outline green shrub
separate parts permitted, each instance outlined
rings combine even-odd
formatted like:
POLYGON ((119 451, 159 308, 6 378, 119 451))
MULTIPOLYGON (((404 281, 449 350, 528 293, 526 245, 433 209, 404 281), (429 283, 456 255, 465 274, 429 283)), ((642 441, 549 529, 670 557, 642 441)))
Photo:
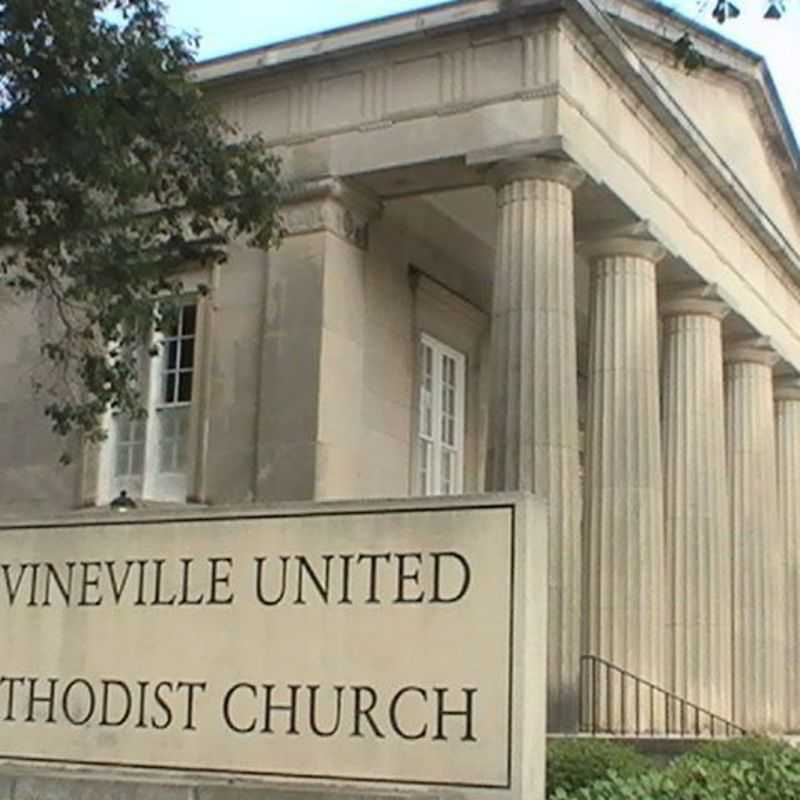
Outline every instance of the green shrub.
POLYGON ((697 746, 692 752, 677 759, 671 764, 669 770, 671 779, 680 785, 690 783, 691 776, 700 769, 709 775, 727 774, 727 765, 745 763, 759 769, 766 759, 779 755, 785 752, 792 753, 791 747, 785 743, 765 737, 748 737, 742 738, 705 742, 697 746))
MULTIPOLYGON (((603 779, 597 780, 590 785, 569 793, 563 788, 559 788, 550 796, 550 800, 675 800, 678 796, 676 792, 676 788, 662 772, 652 771, 629 777, 623 777, 613 772, 603 779)), ((691 800, 700 800, 693 796, 691 800)))
POLYGON ((568 794, 607 776, 610 770, 622 778, 639 775, 653 767, 647 757, 624 745, 599 739, 564 739, 549 742, 547 749, 546 782, 548 798, 560 789, 568 794))
POLYGON ((711 758, 695 754, 690 754, 663 771, 652 770, 646 773, 625 778, 613 773, 607 778, 572 792, 559 789, 551 796, 553 800, 800 800, 800 753, 789 748, 774 749, 752 760, 743 759, 711 758))
POLYGON ((699 745, 693 750, 691 754, 717 761, 738 761, 745 760, 753 762, 757 762, 769 756, 781 753, 787 750, 791 750, 791 746, 781 741, 764 737, 753 736, 723 740, 714 740, 705 742, 699 745))

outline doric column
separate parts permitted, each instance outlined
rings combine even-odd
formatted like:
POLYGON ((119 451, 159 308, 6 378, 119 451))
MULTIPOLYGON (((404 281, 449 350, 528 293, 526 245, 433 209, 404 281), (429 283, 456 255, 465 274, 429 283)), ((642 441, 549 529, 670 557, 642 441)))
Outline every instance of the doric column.
MULTIPOLYGON (((731 552, 725 449, 722 337, 721 323, 728 309, 708 287, 674 292, 665 297, 660 309, 664 319, 662 379, 665 517, 666 624, 666 651, 667 687, 679 696, 730 720, 732 671, 731 552)), ((692 717, 685 722, 693 729, 697 721, 692 717)))
POLYGON ((549 559, 548 721, 550 730, 574 730, 577 726, 581 572, 578 421, 574 278, 573 191, 584 176, 572 163, 533 158, 498 165, 489 173, 498 193, 497 261, 494 282, 492 328, 493 379, 490 418, 490 449, 487 485, 493 490, 528 490, 548 499, 550 518, 549 559))
MULTIPOLYGON (((597 239, 581 248, 591 262, 592 280, 586 492, 584 523, 586 598, 586 644, 588 652, 651 682, 662 686, 664 612, 663 593, 664 560, 662 470, 659 413, 658 322, 656 298, 656 264, 664 255, 663 249, 651 240, 620 235, 597 239)), ((658 729, 658 717, 651 719, 647 706, 635 720, 636 698, 629 683, 626 697, 606 697, 608 729, 658 729)))
POLYGON ((784 649, 783 616, 780 611, 783 588, 783 566, 780 561, 776 482, 776 465, 772 370, 777 358, 765 339, 738 342, 725 352, 726 435, 733 550, 733 714, 735 722, 751 730, 780 730, 784 711, 776 706, 777 699, 783 695, 778 686, 782 680, 778 666, 784 649))
POLYGON ((800 378, 785 378, 776 381, 775 388, 778 506, 782 540, 781 546, 785 565, 786 658, 782 667, 788 678, 786 689, 787 731, 800 732, 800 627, 800 378))

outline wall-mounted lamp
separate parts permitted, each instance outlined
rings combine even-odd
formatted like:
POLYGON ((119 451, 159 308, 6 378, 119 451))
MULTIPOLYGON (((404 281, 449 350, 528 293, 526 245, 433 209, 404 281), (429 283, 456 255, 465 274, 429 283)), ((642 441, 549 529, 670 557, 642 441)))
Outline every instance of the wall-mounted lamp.
POLYGON ((133 499, 129 497, 126 490, 121 490, 118 496, 113 499, 110 504, 110 509, 117 512, 123 513, 134 509, 138 506, 133 499))

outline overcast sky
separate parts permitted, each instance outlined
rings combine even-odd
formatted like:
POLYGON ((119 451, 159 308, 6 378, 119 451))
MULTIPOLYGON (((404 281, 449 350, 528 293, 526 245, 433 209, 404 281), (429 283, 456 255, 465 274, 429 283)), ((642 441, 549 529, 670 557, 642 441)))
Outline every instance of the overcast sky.
MULTIPOLYGON (((432 6, 431 0, 167 0, 170 21, 176 28, 199 34, 201 38, 199 57, 204 59, 402 12, 432 6)), ((780 23, 761 19, 766 0, 736 0, 743 12, 738 20, 730 21, 721 27, 709 19, 714 0, 674 0, 671 4, 696 21, 708 23, 717 31, 766 56, 793 125, 796 137, 800 140, 800 0, 788 0, 789 11, 780 23)))

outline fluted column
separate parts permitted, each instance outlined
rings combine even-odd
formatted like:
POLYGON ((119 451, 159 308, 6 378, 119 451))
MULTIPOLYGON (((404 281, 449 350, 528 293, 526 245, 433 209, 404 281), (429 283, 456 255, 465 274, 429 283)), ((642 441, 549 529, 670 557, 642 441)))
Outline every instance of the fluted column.
MULTIPOLYGON (((584 522, 586 593, 586 640, 588 652, 661 686, 664 620, 663 581, 664 554, 662 473, 659 410, 658 321, 656 298, 656 264, 665 252, 655 242, 626 237, 598 240, 582 247, 592 266, 592 285, 586 497, 587 507, 584 522)), ((650 716, 649 707, 641 709, 638 721, 634 716, 636 697, 630 693, 625 700, 611 696, 602 705, 608 709, 607 727, 611 730, 658 729, 658 715, 650 716)))
POLYGON ((764 339, 737 344, 725 352, 726 433, 733 556, 733 713, 736 722, 753 731, 781 730, 784 710, 778 707, 781 682, 786 679, 779 666, 784 648, 781 606, 783 583, 777 508, 775 435, 773 400, 772 367, 778 359, 764 339))
POLYGON ((490 414, 490 447, 487 485, 493 490, 528 490, 548 499, 550 520, 549 539, 548 729, 566 732, 577 728, 580 613, 580 511, 574 275, 573 192, 584 174, 570 163, 533 158, 498 165, 489 174, 497 188, 498 208, 497 260, 494 281, 492 328, 493 381, 490 414))
POLYGON ((800 488, 800 378, 776 380, 775 391, 778 506, 782 540, 781 546, 785 562, 785 617, 786 657, 782 667, 788 678, 786 689, 786 729, 791 732, 800 732, 800 488))
MULTIPOLYGON (((663 330, 663 439, 664 457, 667 686, 677 695, 730 720, 731 714, 732 653, 731 572, 732 541, 730 535, 728 497, 726 477, 722 338, 721 323, 728 309, 708 288, 671 293, 662 302, 663 330)), ((683 723, 693 729, 697 721, 692 717, 683 723)))

